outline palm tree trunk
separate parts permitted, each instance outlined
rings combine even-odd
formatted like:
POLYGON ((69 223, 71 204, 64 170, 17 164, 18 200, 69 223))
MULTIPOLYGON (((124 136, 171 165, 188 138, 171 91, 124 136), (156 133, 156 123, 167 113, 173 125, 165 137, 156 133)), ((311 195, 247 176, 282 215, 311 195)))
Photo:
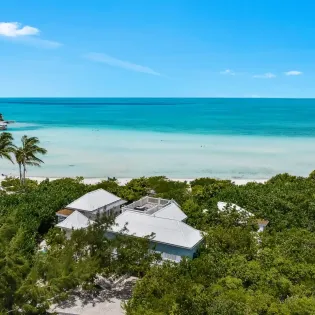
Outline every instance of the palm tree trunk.
POLYGON ((26 174, 26 166, 27 165, 23 164, 23 184, 25 184, 26 174))
POLYGON ((20 184, 22 185, 22 167, 21 163, 18 163, 19 169, 20 184))

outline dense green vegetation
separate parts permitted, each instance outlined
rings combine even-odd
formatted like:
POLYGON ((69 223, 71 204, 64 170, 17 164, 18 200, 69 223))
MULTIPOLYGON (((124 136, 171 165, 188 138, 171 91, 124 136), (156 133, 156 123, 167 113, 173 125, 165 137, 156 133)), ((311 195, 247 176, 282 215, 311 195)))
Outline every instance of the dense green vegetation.
POLYGON ((227 181, 218 181, 211 179, 198 179, 193 182, 191 191, 182 203, 183 208, 189 216, 189 223, 206 232, 205 245, 201 250, 199 257, 191 261, 184 261, 178 265, 165 265, 151 268, 142 280, 137 283, 132 299, 128 302, 126 308, 128 314, 294 314, 315 314, 315 247, 314 220, 315 182, 313 173, 307 178, 296 177, 285 174, 274 177, 265 184, 250 183, 244 186, 237 186, 227 181), (252 224, 242 225, 236 213, 218 214, 216 206, 217 201, 233 202, 256 214, 257 218, 265 218, 271 222, 258 243, 252 224))
POLYGON ((46 181, 39 184, 33 181, 26 181, 23 191, 19 190, 19 180, 8 179, 1 184, 9 192, 0 192, 0 313, 43 314, 52 301, 66 299, 73 290, 80 286, 88 290, 97 290, 93 284, 96 274, 108 275, 129 273, 141 277, 135 287, 132 299, 125 305, 127 314, 294 314, 315 314, 315 177, 313 172, 308 178, 296 177, 285 174, 275 176, 265 184, 250 183, 244 186, 237 186, 230 182, 211 179, 198 179, 190 184, 170 181, 163 177, 142 178, 133 180, 124 186, 119 186, 113 178, 95 185, 84 185, 81 178, 46 181), (61 232, 53 228, 55 221, 55 212, 85 193, 98 188, 103 188, 129 201, 133 201, 150 193, 165 198, 172 198, 179 202, 189 218, 188 223, 205 232, 205 243, 196 259, 182 261, 178 266, 170 263, 156 266, 150 266, 158 257, 147 253, 148 239, 143 240, 125 237, 109 240, 104 237, 104 232, 112 222, 113 218, 100 218, 99 223, 84 231, 76 231, 70 240, 65 239, 61 232), (236 212, 218 213, 216 206, 217 201, 233 202, 256 214, 257 218, 267 219, 270 223, 258 242, 254 221, 246 225, 236 212), (50 248, 47 253, 38 252, 38 244, 45 237, 50 248), (116 256, 112 255, 114 247, 117 251, 116 256))
MULTIPOLYGON (((84 194, 96 188, 95 186, 84 185, 81 178, 76 179, 62 179, 50 182, 46 180, 39 184, 33 181, 27 181, 21 192, 19 180, 9 179, 2 182, 2 186, 10 191, 1 193, 0 202, 0 313, 42 314, 51 303, 67 298, 70 293, 79 286, 92 290, 97 290, 93 284, 96 274, 105 276, 129 274, 139 276, 146 274, 152 263, 160 258, 159 256, 148 252, 150 236, 146 239, 139 239, 121 236, 109 241, 105 236, 105 232, 113 223, 113 218, 107 217, 99 218, 95 224, 86 230, 73 231, 71 239, 67 240, 62 232, 58 229, 53 228, 55 222, 55 212, 84 194), (45 238, 49 247, 47 252, 38 251, 38 245, 45 238)), ((112 185, 114 182, 108 181, 104 185, 112 185)))

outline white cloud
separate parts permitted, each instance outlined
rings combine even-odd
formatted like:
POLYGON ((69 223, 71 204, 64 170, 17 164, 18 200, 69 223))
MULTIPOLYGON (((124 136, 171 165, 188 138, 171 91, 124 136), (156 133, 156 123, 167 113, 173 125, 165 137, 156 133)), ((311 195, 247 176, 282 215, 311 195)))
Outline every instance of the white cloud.
POLYGON ((137 72, 145 73, 158 76, 161 74, 148 67, 136 64, 126 61, 120 60, 105 54, 99 53, 90 53, 85 56, 85 57, 90 60, 97 62, 103 63, 114 67, 117 67, 137 72))
POLYGON ((266 74, 256 75, 252 76, 255 78, 259 78, 268 79, 275 78, 276 76, 275 74, 271 73, 264 73, 266 74))
POLYGON ((20 23, 16 22, 0 22, 0 36, 6 40, 10 40, 11 42, 24 44, 34 46, 40 48, 46 48, 48 49, 57 48, 63 45, 59 42, 43 39, 36 35, 40 35, 40 30, 34 27, 28 26, 24 26, 22 27, 20 23))
POLYGON ((303 73, 299 71, 293 70, 291 71, 285 72, 285 75, 290 76, 296 76, 304 74, 303 73))
POLYGON ((235 75, 235 72, 234 71, 230 69, 226 69, 226 70, 220 72, 220 74, 225 75, 235 75))
POLYGON ((0 22, 0 35, 8 37, 28 36, 37 35, 41 32, 37 28, 29 26, 24 26, 22 27, 20 23, 16 22, 0 22))

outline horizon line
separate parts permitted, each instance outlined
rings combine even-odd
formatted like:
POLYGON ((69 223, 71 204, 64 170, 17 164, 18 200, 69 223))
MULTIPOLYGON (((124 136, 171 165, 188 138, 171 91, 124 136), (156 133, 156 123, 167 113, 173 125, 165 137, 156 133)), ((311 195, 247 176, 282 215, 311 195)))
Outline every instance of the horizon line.
POLYGON ((144 96, 122 96, 124 97, 116 96, 0 96, 0 100, 5 99, 315 99, 315 96, 313 97, 267 97, 269 96, 263 97, 253 97, 233 96, 229 97, 223 96, 204 96, 206 97, 192 96, 187 97, 179 96, 148 96, 150 97, 144 96))

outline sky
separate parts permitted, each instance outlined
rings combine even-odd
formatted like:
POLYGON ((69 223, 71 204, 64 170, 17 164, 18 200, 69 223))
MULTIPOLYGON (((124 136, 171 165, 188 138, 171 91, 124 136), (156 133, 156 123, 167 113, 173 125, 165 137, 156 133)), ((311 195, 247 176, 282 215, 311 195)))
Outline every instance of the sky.
POLYGON ((223 0, 219 1, 203 0, 66 0, 43 1, 39 0, 11 0, 0 2, 0 97, 272 97, 315 98, 315 21, 314 17, 315 3, 311 0, 263 0, 223 0))

